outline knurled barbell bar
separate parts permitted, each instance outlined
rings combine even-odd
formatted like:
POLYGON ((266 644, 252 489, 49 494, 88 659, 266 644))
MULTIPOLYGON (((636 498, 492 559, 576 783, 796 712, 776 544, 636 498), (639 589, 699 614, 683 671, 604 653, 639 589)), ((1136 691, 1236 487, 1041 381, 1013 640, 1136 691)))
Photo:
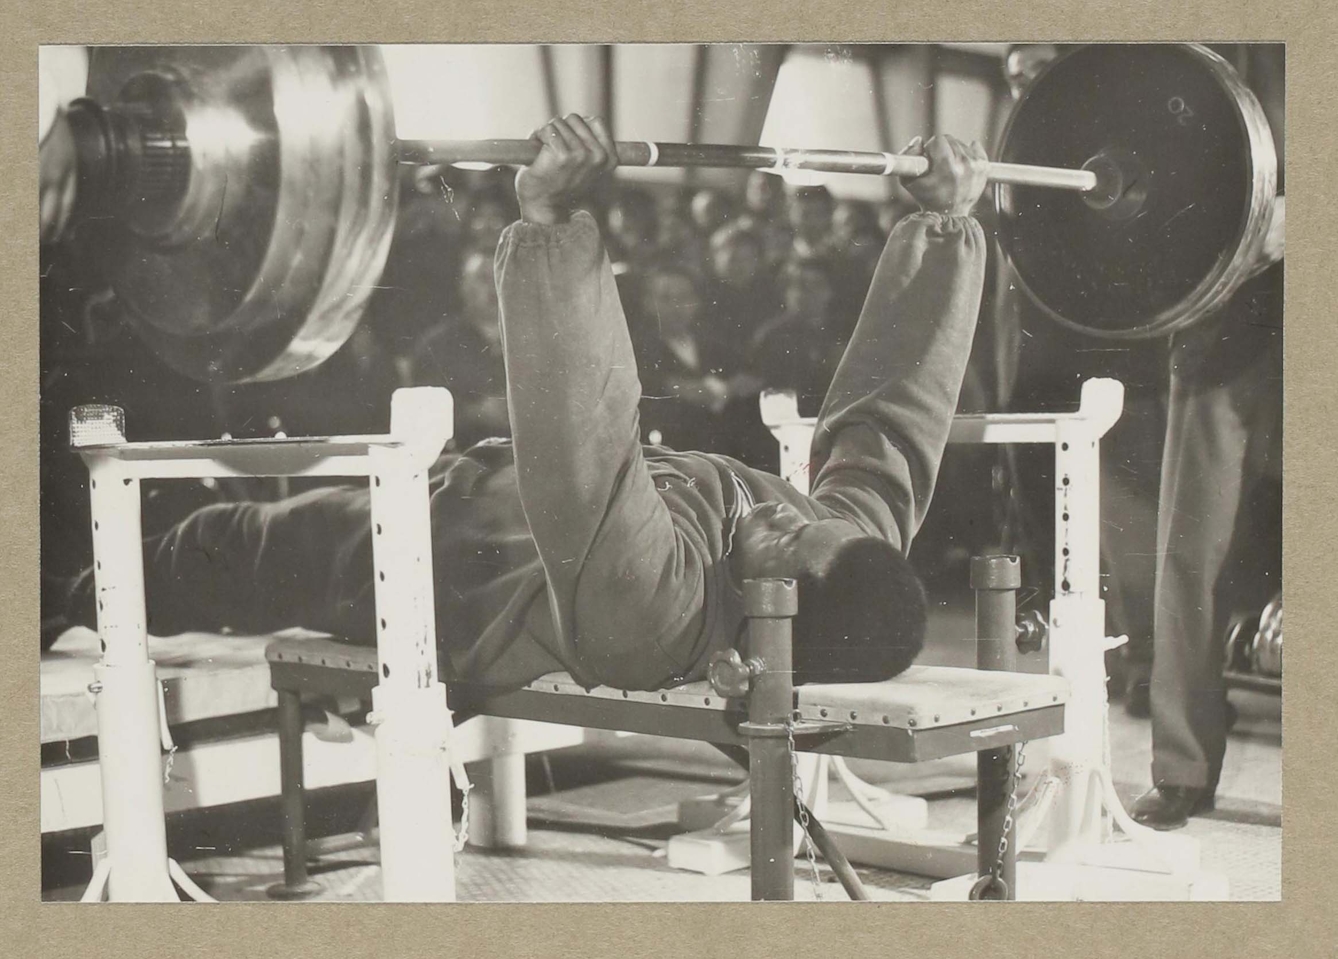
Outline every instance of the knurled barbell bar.
MULTIPOLYGON (((338 349, 351 334, 384 267, 397 210, 397 163, 522 165, 533 161, 539 148, 532 140, 397 141, 386 68, 375 47, 98 47, 90 58, 89 95, 69 111, 78 154, 78 223, 132 323, 166 362, 197 380, 238 382, 279 379, 312 368, 338 349)), ((1267 230, 1277 163, 1262 108, 1228 65, 1201 45, 1155 44, 1081 47, 1050 64, 1012 113, 999 154, 989 170, 1000 214, 999 237, 1024 287, 1046 312, 1068 324, 1104 336, 1142 338, 1183 328, 1217 307, 1247 276, 1267 230)), ((617 151, 625 166, 722 167, 918 177, 929 169, 925 158, 887 153, 623 141, 617 151)))

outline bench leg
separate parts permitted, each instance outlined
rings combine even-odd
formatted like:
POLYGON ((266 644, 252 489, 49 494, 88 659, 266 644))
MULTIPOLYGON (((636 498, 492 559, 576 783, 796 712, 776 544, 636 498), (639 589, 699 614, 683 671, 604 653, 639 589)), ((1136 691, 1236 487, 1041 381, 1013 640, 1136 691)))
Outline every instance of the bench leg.
MULTIPOLYGON (((1016 828, 1011 807, 1016 787, 1014 746, 977 752, 978 786, 978 882, 971 892, 973 898, 1016 900, 1016 828)), ((1021 584, 1019 560, 1012 555, 974 557, 971 566, 971 584, 976 596, 977 668, 984 670, 1015 670, 1017 661, 1016 591, 1021 584)))
POLYGON ((754 901, 789 901, 794 899, 794 876, 793 773, 787 738, 752 738, 749 743, 751 808, 750 823, 751 896, 754 901))
POLYGON ((517 848, 525 846, 527 841, 527 805, 525 767, 525 756, 522 752, 495 757, 475 765, 469 774, 474 786, 471 796, 471 819, 469 833, 469 845, 483 848, 517 848))
POLYGON ((284 880, 269 887, 266 893, 273 899, 289 900, 309 897, 320 891, 320 885, 308 877, 305 820, 305 808, 302 735, 304 730, 300 693, 281 689, 278 694, 281 783, 281 806, 283 821, 284 880))
POLYGON ((792 667, 791 620, 797 612, 797 592, 793 580, 747 580, 744 585, 744 609, 748 620, 748 654, 754 678, 748 696, 748 721, 739 728, 748 738, 750 785, 750 849, 751 897, 754 901, 789 900, 794 899, 794 767, 791 752, 794 700, 792 667))
POLYGON ((1013 745, 977 753, 978 781, 978 864, 977 873, 981 878, 982 899, 1016 900, 1016 824, 1010 814, 1009 805, 1016 788, 1013 745), (992 877, 996 881, 985 885, 985 877, 992 877), (1005 847, 1000 854, 1001 841, 1005 847))

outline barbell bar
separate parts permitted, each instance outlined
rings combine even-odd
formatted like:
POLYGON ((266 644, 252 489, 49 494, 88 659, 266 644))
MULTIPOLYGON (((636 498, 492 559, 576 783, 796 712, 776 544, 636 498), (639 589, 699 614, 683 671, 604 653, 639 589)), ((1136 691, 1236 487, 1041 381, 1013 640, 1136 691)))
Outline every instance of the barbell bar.
MULTIPOLYGON (((931 166, 925 157, 884 152, 850 151, 711 144, 661 143, 646 141, 620 141, 615 144, 620 166, 681 168, 692 167, 759 169, 783 173, 792 170, 914 178, 926 174, 931 166)), ((432 164, 481 163, 497 166, 523 166, 535 162, 541 146, 532 140, 506 139, 468 140, 401 140, 396 143, 401 164, 432 164)), ((1098 171, 991 162, 986 175, 991 182, 1043 187, 1084 192, 1098 187, 1098 171)))
MULTIPOLYGON (((540 146, 529 140, 396 140, 389 80, 376 47, 97 47, 90 58, 89 96, 69 111, 78 151, 77 223, 132 325, 170 366, 196 379, 225 383, 281 379, 315 367, 350 337, 383 270, 398 210, 397 165, 467 163, 523 165, 534 161, 540 146)), ((1267 230, 1276 181, 1276 158, 1261 106, 1230 66, 1204 47, 1192 43, 1082 46, 1048 65, 1012 112, 995 162, 990 163, 1000 239, 1020 286, 1045 313, 1070 326, 1104 337, 1137 339, 1180 330, 1216 310, 1250 274, 1267 230)), ((624 142, 617 149, 625 166, 749 168, 914 177, 929 170, 927 158, 886 153, 705 144, 624 142)))

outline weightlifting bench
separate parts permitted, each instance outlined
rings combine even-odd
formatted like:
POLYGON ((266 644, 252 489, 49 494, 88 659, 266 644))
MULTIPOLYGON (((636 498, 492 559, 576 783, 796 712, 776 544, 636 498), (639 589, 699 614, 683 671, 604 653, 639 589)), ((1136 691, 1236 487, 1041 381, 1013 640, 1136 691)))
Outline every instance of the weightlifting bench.
MULTIPOLYGON (((1018 564, 1014 557, 985 557, 973 562, 972 579, 977 592, 978 669, 914 666, 892 682, 792 687, 790 673, 790 620, 797 612, 796 591, 788 580, 750 581, 745 588, 748 633, 747 654, 721 657, 712 664, 710 680, 654 692, 582 687, 564 673, 546 674, 518 690, 502 692, 462 683, 448 684, 448 700, 456 714, 528 720, 695 740, 747 751, 750 769, 752 894, 755 900, 793 899, 793 831, 794 775, 791 743, 806 751, 846 757, 912 763, 975 752, 979 757, 978 821, 981 876, 996 874, 1006 899, 1015 885, 1013 825, 1005 819, 1015 786, 1014 745, 1062 733, 1069 684, 1061 678, 990 670, 1000 647, 1016 642, 1015 610, 1018 564), (1002 858, 996 855, 1006 830, 1009 835, 1002 858)), ((277 894, 294 898, 317 890, 307 875, 302 772, 302 697, 370 696, 378 681, 376 651, 333 641, 299 638, 278 638, 265 650, 279 702, 283 805, 285 881, 277 894)))
MULTIPOLYGON (((378 632, 376 653, 347 646, 272 644, 267 653, 280 701, 284 806, 289 818, 286 877, 299 879, 306 853, 301 810, 300 695, 371 693, 377 749, 377 784, 384 891, 387 900, 439 901, 454 899, 453 835, 448 814, 452 729, 445 685, 438 679, 427 500, 427 471, 450 434, 450 395, 443 389, 415 389, 395 393, 389 436, 127 444, 120 410, 86 407, 72 412, 71 443, 89 465, 102 658, 95 671, 106 856, 99 864, 86 897, 137 901, 202 895, 165 852, 155 670, 145 636, 138 486, 142 478, 315 475, 368 477, 371 495, 378 632)), ((712 663, 712 682, 647 694, 603 689, 587 692, 559 674, 507 693, 455 685, 449 692, 454 711, 688 738, 747 749, 751 773, 753 898, 786 899, 793 895, 793 749, 906 762, 974 752, 981 757, 981 874, 990 876, 992 896, 1013 896, 1012 855, 993 857, 1014 783, 1013 745, 1062 732, 1069 684, 1056 677, 917 667, 890 683, 792 688, 789 633, 797 602, 792 583, 761 580, 747 584, 749 641, 736 659, 712 663)), ((1012 592, 1017 586, 1017 565, 994 557, 979 566, 981 595, 1008 598, 978 604, 994 612, 981 626, 978 656, 988 666, 1016 640, 1012 592)))

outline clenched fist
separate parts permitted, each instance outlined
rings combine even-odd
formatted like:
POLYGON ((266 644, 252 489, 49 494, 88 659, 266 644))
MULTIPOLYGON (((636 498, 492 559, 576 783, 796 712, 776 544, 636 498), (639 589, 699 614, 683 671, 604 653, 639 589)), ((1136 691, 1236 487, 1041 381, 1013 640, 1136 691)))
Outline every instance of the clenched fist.
POLYGON ((603 119, 595 116, 588 121, 575 113, 563 118, 556 118, 532 134, 531 139, 543 146, 534 163, 520 170, 516 179, 516 191, 522 217, 525 221, 549 225, 565 221, 579 200, 599 178, 617 166, 616 148, 603 119))
POLYGON ((918 138, 903 152, 908 155, 922 155, 929 159, 930 168, 924 175, 903 181, 903 185, 925 211, 957 215, 969 215, 986 186, 989 161, 985 152, 978 142, 967 144, 947 134, 936 136, 922 144, 918 138))

